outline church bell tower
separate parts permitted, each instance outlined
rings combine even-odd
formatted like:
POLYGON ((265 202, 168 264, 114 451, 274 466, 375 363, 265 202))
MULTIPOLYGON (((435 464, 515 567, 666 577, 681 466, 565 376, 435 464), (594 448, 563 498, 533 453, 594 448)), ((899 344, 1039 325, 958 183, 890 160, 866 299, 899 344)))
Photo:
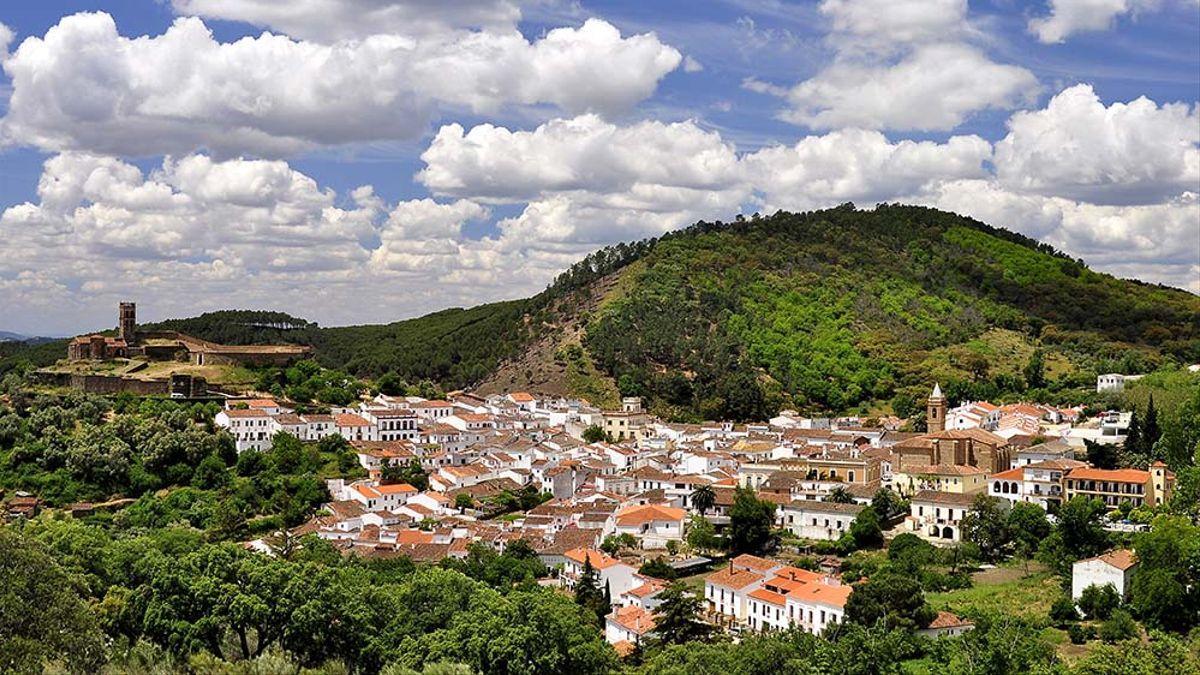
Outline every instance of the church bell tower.
POLYGON ((946 423, 947 403, 940 389, 940 384, 936 384, 927 402, 927 429, 929 433, 934 433, 944 431, 946 423))
POLYGON ((119 309, 118 338, 125 341, 127 345, 132 346, 136 340, 136 304, 132 302, 120 302, 119 309))

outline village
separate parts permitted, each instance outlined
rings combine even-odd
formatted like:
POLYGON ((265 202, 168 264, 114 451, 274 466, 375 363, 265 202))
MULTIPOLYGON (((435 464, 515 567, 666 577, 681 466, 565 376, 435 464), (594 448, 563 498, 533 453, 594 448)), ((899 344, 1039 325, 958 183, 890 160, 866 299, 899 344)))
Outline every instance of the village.
MULTIPOLYGON (((927 400, 925 432, 899 431, 903 420, 803 417, 790 410, 757 424, 676 424, 663 422, 643 409, 640 398, 624 397, 620 409, 600 410, 585 401, 538 397, 522 391, 484 397, 465 392, 450 393, 442 400, 380 394, 353 407, 334 408, 327 414, 299 414, 286 403, 270 399, 230 399, 215 420, 233 435, 239 453, 266 451, 281 433, 307 443, 338 435, 351 445, 367 478, 327 480, 331 500, 316 516, 287 536, 316 535, 351 556, 402 557, 426 563, 467 556, 470 546, 481 543, 499 552, 523 539, 555 576, 546 581, 570 590, 583 579, 602 590, 611 610, 605 620, 605 638, 626 654, 654 632, 656 608, 669 581, 648 572, 662 567, 681 576, 701 570, 704 620, 733 634, 798 627, 816 635, 842 620, 852 586, 843 580, 837 555, 818 556, 816 569, 802 569, 784 560, 741 553, 716 566, 695 530, 727 532, 739 493, 774 505, 772 526, 787 535, 798 551, 830 551, 854 529, 857 518, 883 495, 904 510, 880 515, 885 538, 908 533, 940 547, 962 542, 964 520, 978 495, 989 495, 1002 505, 1033 504, 1051 514, 1077 495, 1099 500, 1111 511, 1108 528, 1137 528, 1115 512, 1164 504, 1171 498, 1175 477, 1160 461, 1144 469, 1093 467, 1083 460, 1085 444, 1122 443, 1131 420, 1128 413, 1104 412, 1084 421, 1081 409, 1022 403, 996 406, 985 401, 950 403, 935 384, 927 400)), ((1118 550, 1074 564, 1073 595, 1077 600, 1088 586, 1111 584, 1125 594, 1135 562, 1128 550, 1118 550)), ((944 611, 920 631, 928 635, 961 634, 972 622, 944 611)), ((274 548, 267 537, 246 544, 269 555, 274 548)), ((1102 376, 1097 388, 1117 387, 1114 376, 1102 376)))

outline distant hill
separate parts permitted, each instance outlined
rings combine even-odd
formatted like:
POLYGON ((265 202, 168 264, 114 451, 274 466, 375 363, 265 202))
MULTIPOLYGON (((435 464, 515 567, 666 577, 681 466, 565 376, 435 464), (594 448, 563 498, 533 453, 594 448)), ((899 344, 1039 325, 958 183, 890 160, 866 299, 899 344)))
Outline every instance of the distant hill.
POLYGON ((391 371, 411 382, 428 378, 450 388, 523 389, 613 402, 619 394, 644 396, 654 410, 674 419, 758 419, 785 406, 811 410, 912 412, 932 381, 940 381, 951 399, 1026 395, 1044 398, 1076 397, 1093 388, 1095 372, 1143 372, 1170 360, 1200 362, 1200 297, 1176 289, 1103 275, 1033 239, 950 213, 922 207, 885 205, 866 212, 847 205, 835 209, 695 225, 659 238, 606 248, 580 261, 534 298, 443 311, 391 324, 328 328, 275 312, 218 312, 157 325, 228 343, 289 342, 314 345, 319 362, 370 378, 391 371))

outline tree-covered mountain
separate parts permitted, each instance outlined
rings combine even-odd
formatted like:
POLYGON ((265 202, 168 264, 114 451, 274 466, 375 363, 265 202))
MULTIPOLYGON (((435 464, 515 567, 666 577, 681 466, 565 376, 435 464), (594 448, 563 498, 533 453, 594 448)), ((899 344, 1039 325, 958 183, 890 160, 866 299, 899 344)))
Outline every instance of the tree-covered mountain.
POLYGON ((1110 277, 1024 236, 935 209, 890 204, 863 211, 846 204, 836 209, 698 224, 656 239, 606 248, 580 261, 534 298, 443 311, 391 324, 327 328, 274 312, 219 312, 158 325, 229 343, 285 341, 314 345, 320 363, 371 378, 391 372, 408 381, 430 379, 446 387, 522 388, 611 400, 618 394, 645 396, 655 410, 672 418, 759 418, 784 406, 815 410, 912 411, 931 381, 941 381, 951 399, 1023 395, 1037 398, 1076 397, 1092 387, 1097 371, 1143 372, 1171 362, 1200 362, 1200 297, 1177 289, 1110 277))

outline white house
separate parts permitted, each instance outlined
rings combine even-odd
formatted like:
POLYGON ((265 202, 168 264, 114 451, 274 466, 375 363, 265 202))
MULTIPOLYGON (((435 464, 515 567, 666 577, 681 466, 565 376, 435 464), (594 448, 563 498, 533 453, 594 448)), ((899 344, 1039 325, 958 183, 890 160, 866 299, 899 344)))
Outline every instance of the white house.
POLYGON ((640 540, 642 547, 647 549, 664 548, 668 541, 683 541, 683 528, 686 512, 682 509, 668 506, 649 504, 650 505, 626 507, 615 514, 615 534, 629 534, 640 540))
POLYGON ((217 413, 214 419, 216 425, 226 429, 234 438, 237 452, 242 452, 248 449, 264 450, 270 447, 274 429, 271 415, 256 408, 223 410, 217 413))
POLYGON ((634 587, 641 585, 642 581, 635 568, 605 554, 599 550, 587 548, 577 548, 564 552, 565 561, 561 576, 568 587, 574 587, 583 571, 585 559, 589 561, 597 576, 601 590, 607 588, 611 598, 617 599, 634 587))
POLYGON ((1128 598, 1133 573, 1138 564, 1135 553, 1127 549, 1117 549, 1095 557, 1076 561, 1072 568, 1072 598, 1078 600, 1086 588, 1093 585, 1099 586, 1110 585, 1124 598, 1128 598))
POLYGON ((865 507, 858 504, 847 504, 823 501, 807 500, 798 500, 782 506, 780 510, 783 526, 800 537, 821 540, 837 540, 847 531, 856 517, 865 507))
POLYGON ((606 617, 605 638, 608 643, 615 645, 627 643, 631 646, 639 643, 652 632, 655 625, 654 613, 636 605, 626 605, 618 608, 606 617))
POLYGON ((959 542, 961 538, 960 522, 969 509, 976 495, 922 490, 910 499, 910 514, 907 519, 908 528, 912 532, 933 543, 959 542))

